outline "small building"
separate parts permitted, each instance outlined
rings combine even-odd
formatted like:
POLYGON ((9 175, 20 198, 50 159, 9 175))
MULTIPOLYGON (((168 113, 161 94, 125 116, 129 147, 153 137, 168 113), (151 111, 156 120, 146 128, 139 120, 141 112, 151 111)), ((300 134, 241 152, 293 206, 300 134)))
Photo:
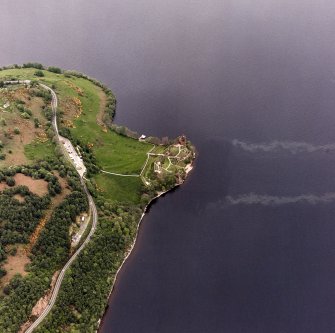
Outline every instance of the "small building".
POLYGON ((185 147, 187 140, 185 135, 181 135, 178 139, 178 141, 180 145, 184 145, 185 147))
POLYGON ((142 141, 146 139, 146 135, 142 134, 139 139, 139 141, 142 141))

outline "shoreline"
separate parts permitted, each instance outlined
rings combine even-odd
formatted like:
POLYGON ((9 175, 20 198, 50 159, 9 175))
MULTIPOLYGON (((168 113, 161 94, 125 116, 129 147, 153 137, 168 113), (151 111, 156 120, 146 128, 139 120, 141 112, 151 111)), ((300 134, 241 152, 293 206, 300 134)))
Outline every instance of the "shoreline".
POLYGON ((192 162, 185 167, 186 176, 184 180, 180 183, 176 183, 175 186, 168 190, 159 193, 153 198, 150 201, 145 207, 143 212, 138 222, 135 236, 133 241, 129 249, 125 252, 125 256, 120 266, 116 272, 113 280, 111 290, 107 298, 108 301, 103 314, 101 318, 97 322, 98 327, 95 333, 101 333, 101 325, 103 321, 109 307, 109 301, 112 295, 118 275, 126 262, 128 258, 131 254, 136 244, 139 233, 140 227, 145 216, 148 212, 148 210, 152 204, 162 196, 174 190, 183 184, 186 180, 189 174, 194 168, 195 152, 194 154, 192 162))
MULTIPOLYGON (((77 162, 69 155, 72 153, 77 155, 77 151, 73 148, 71 140, 76 139, 66 132, 63 137, 58 133, 57 114, 57 95, 54 90, 56 86, 48 87, 53 82, 59 82, 53 79, 47 80, 35 78, 32 73, 27 76, 31 77, 33 82, 51 93, 51 125, 54 131, 54 138, 61 151, 67 160, 74 166, 80 177, 80 181, 87 196, 93 219, 88 233, 85 238, 81 240, 78 247, 75 252, 71 254, 68 260, 63 268, 60 272, 55 285, 51 290, 51 296, 46 307, 40 315, 34 321, 26 331, 30 332, 39 325, 50 312, 54 306, 67 270, 80 252, 89 241, 95 230, 98 217, 95 203, 86 186, 83 175, 86 169, 83 161, 77 162)), ((109 307, 111 298, 120 272, 123 266, 135 247, 142 221, 147 213, 149 213, 150 208, 156 200, 167 193, 176 189, 186 181, 188 175, 192 169, 196 155, 195 147, 189 142, 190 146, 188 147, 190 151, 183 159, 179 158, 177 162, 183 162, 183 165, 177 165, 175 178, 166 183, 162 182, 159 190, 154 192, 150 191, 152 197, 145 205, 138 204, 137 208, 142 208, 137 211, 136 215, 138 219, 136 224, 132 228, 133 239, 129 241, 128 246, 119 252, 115 258, 115 264, 119 263, 115 272, 109 287, 106 285, 105 290, 106 300, 105 307, 101 312, 101 317, 97 316, 93 319, 96 326, 95 331, 99 333, 101 324, 109 307), (164 186, 169 186, 170 188, 166 190, 164 186), (164 191, 160 191, 163 187, 164 191)), ((64 71, 58 68, 59 72, 53 72, 54 67, 46 68, 39 64, 34 63, 20 66, 16 65, 13 69, 33 68, 42 69, 54 73, 67 75, 85 79, 89 81, 95 86, 100 87, 110 102, 109 106, 105 106, 104 112, 107 116, 108 120, 113 120, 115 114, 116 100, 111 90, 98 81, 80 73, 68 71, 64 71)), ((174 142, 182 142, 186 147, 187 141, 184 135, 174 141, 169 141, 165 146, 173 145, 174 142)), ((29 84, 30 80, 21 81, 17 79, 16 81, 6 81, 6 84, 19 83, 29 84)), ((141 176, 148 162, 151 149, 147 154, 148 156, 145 164, 141 171, 141 176)), ((171 172, 167 170, 172 163, 168 156, 169 164, 166 171, 171 172)), ((178 157, 181 151, 179 146, 179 151, 177 155, 172 157, 178 157)), ((0 71, 11 68, 2 67, 0 71)), ((129 135, 125 135, 128 137, 137 140, 137 139, 129 135)), ((122 135, 119 133, 115 130, 116 134, 122 135)), ((146 182, 143 176, 142 181, 146 182)), ((77 159, 81 159, 80 155, 77 159)), ((112 278, 112 274, 108 275, 112 278)), ((106 276, 109 279, 107 273, 106 276)))

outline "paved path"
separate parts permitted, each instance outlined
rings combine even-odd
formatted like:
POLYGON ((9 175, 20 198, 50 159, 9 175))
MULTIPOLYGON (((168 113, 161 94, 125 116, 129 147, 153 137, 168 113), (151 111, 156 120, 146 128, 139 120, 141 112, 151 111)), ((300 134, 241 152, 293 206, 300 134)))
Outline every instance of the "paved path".
POLYGON ((137 174, 122 174, 110 172, 102 170, 100 171, 103 173, 110 174, 112 175, 126 177, 138 177, 141 175, 137 174))
MULTIPOLYGON (((51 298, 47 306, 40 316, 36 319, 34 323, 24 332, 31 333, 44 319, 48 315, 55 303, 62 283, 66 272, 72 263, 87 244, 90 240, 95 231, 97 224, 98 218, 96 206, 92 197, 89 193, 82 175, 80 175, 80 180, 84 190, 87 196, 91 212, 92 212, 92 226, 90 231, 87 237, 83 243, 71 257, 61 271, 58 277, 55 285, 52 291, 51 298)), ((56 115, 58 102, 56 93, 50 88, 44 84, 40 84, 43 88, 51 92, 52 96, 52 100, 51 104, 53 115, 52 125, 57 136, 60 145, 60 137, 58 132, 57 119, 56 115)), ((64 151, 68 154, 66 150, 64 151)))
POLYGON ((151 151, 156 147, 154 144, 153 146, 149 151, 147 154, 147 158, 145 163, 141 171, 140 175, 141 177, 146 167, 150 157, 151 153, 151 151))
MULTIPOLYGON (((128 177, 138 177, 142 176, 142 174, 145 168, 146 167, 150 156, 153 155, 151 152, 155 147, 155 145, 154 145, 147 154, 147 158, 145 163, 141 170, 140 174, 123 174, 117 173, 106 171, 101 169, 100 171, 103 173, 104 173, 117 176, 128 177)), ((166 156, 164 155, 163 155, 161 156, 166 156)))

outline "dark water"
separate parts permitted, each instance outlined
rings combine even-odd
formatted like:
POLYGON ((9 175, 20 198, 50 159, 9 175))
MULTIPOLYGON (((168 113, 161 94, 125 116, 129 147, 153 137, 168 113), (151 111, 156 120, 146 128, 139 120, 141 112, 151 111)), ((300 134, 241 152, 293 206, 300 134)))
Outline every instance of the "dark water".
POLYGON ((0 5, 0 61, 2 65, 32 61, 80 70, 105 82, 114 90, 118 98, 117 122, 144 133, 173 137, 183 132, 196 144, 199 154, 195 169, 185 185, 157 202, 144 220, 135 249, 120 274, 101 331, 105 333, 142 332, 220 332, 235 333, 274 332, 335 332, 335 326, 335 20, 335 3, 331 1, 246 0, 172 1, 155 0, 83 1, 2 1, 0 5))

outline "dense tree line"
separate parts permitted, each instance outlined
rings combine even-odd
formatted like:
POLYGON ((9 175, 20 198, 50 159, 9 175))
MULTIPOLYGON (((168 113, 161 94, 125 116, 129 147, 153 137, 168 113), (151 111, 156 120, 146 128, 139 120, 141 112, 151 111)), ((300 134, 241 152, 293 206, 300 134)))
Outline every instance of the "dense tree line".
POLYGON ((93 238, 86 248, 78 257, 64 279, 63 284, 53 311, 37 332, 64 332, 63 328, 69 325, 75 332, 95 332, 98 319, 101 318, 105 308, 107 298, 110 292, 111 284, 118 268, 123 260, 125 252, 130 245, 135 236, 137 228, 137 224, 142 212, 137 206, 119 206, 110 205, 110 210, 106 210, 104 217, 100 218, 98 228, 93 238))
POLYGON ((0 331, 6 333, 14 333, 18 332, 21 324, 26 321, 35 303, 48 289, 50 282, 50 278, 43 274, 30 274, 24 278, 19 275, 15 276, 5 288, 4 292, 6 296, 2 297, 0 300, 1 307, 0 308, 0 331))
POLYGON ((51 218, 47 223, 40 236, 32 252, 34 256, 32 263, 32 267, 37 270, 43 270, 45 269, 54 271, 60 264, 65 262, 68 257, 70 246, 69 228, 71 224, 75 222, 75 218, 81 213, 87 211, 88 207, 86 196, 83 191, 73 191, 55 210, 51 218))
MULTIPOLYGON (((28 240, 29 236, 33 231, 50 202, 50 197, 48 196, 41 198, 30 192, 26 186, 19 186, 14 188, 4 190, 0 196, 0 219, 1 223, 0 234, 0 246, 3 250, 7 244, 26 243, 28 240), (24 199, 23 203, 19 202, 14 196, 19 193, 24 199)), ((4 260, 3 256, 1 256, 4 260)))
POLYGON ((8 296, 0 300, 0 332, 17 332, 21 324, 29 318, 32 308, 36 303, 45 293, 50 286, 51 278, 54 272, 62 267, 68 259, 70 246, 69 231, 70 224, 74 221, 75 217, 88 208, 85 194, 82 192, 74 191, 65 199, 61 205, 56 208, 51 218, 47 223, 40 236, 32 252, 31 258, 30 271, 27 277, 18 276, 11 281, 4 291, 8 296))
POLYGON ((12 187, 1 192, 0 199, 0 219, 2 226, 0 230, 0 246, 4 247, 6 244, 27 243, 29 236, 35 228, 44 211, 50 204, 51 197, 60 192, 61 188, 57 177, 52 173, 49 164, 45 163, 40 165, 30 166, 18 166, 0 170, 0 182, 6 182, 8 186, 12 187), (43 179, 48 182, 48 194, 42 197, 36 195, 29 191, 28 187, 24 186, 15 186, 15 180, 14 175, 21 173, 34 179, 43 179), (21 203, 14 197, 18 194, 25 200, 21 203))
MULTIPOLYGON (((35 63, 29 62, 30 63, 26 63, 21 66, 24 68, 35 68, 39 70, 45 69, 43 65, 39 63, 35 63)), ((13 65, 15 69, 16 68, 20 68, 20 66, 18 65, 13 65)), ((5 69, 8 67, 3 68, 5 69)))
POLYGON ((4 289, 4 296, 0 297, 0 332, 17 332, 21 324, 29 318, 32 308, 36 303, 38 299, 42 297, 50 286, 51 278, 55 271, 60 268, 68 260, 70 247, 69 226, 75 221, 75 217, 88 209, 88 205, 86 196, 82 189, 77 173, 72 167, 61 161, 55 159, 49 162, 45 161, 33 166, 18 166, 0 171, 0 179, 4 180, 8 177, 12 177, 19 172, 37 179, 45 179, 48 183, 49 193, 41 198, 31 193, 28 188, 23 186, 10 188, 2 192, 0 198, 0 219, 5 227, 0 230, 0 259, 4 260, 7 254, 4 249, 6 244, 26 243, 30 235, 43 215, 44 211, 49 205, 51 196, 61 189, 57 178, 52 174, 52 170, 57 170, 60 176, 66 177, 72 191, 54 211, 51 217, 47 222, 32 250, 30 257, 29 274, 24 277, 19 275, 14 277, 4 289), (21 203, 13 197, 16 193, 24 196, 25 201, 21 203))
POLYGON ((55 73, 59 74, 63 73, 63 70, 58 67, 51 66, 49 67, 45 67, 43 64, 34 62, 30 62, 20 65, 17 64, 6 66, 1 67, 0 70, 14 69, 27 68, 34 68, 38 70, 38 71, 45 70, 55 73))

